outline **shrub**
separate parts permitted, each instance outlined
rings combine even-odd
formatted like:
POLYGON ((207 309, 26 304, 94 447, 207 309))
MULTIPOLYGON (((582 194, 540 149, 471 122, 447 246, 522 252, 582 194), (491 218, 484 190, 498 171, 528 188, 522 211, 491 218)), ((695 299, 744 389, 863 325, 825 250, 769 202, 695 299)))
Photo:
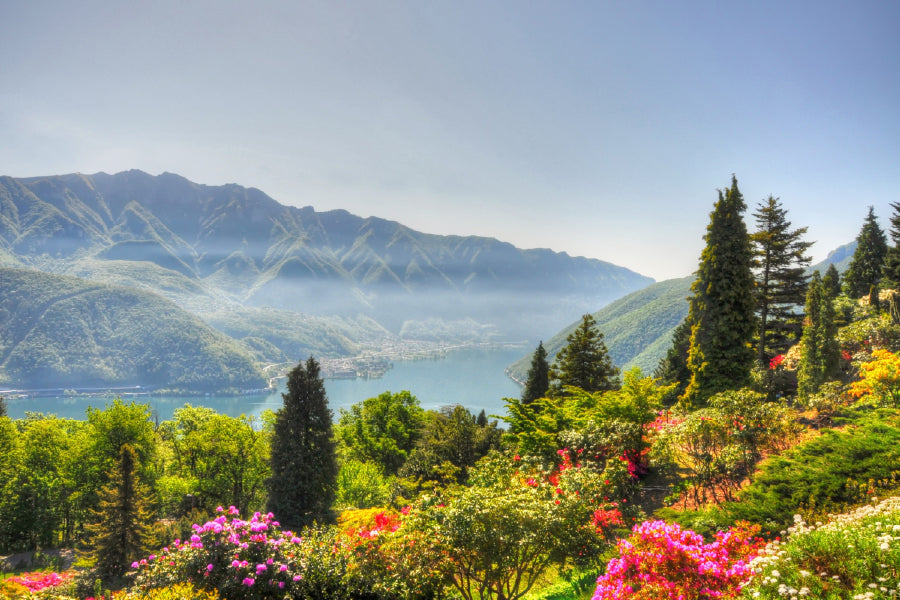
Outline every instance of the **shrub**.
POLYGON ((742 526, 715 534, 715 541, 707 544, 700 535, 674 524, 670 525, 662 521, 646 521, 634 527, 632 535, 618 543, 619 557, 611 560, 604 575, 600 577, 592 600, 617 600, 624 598, 651 600, 684 600, 732 597, 740 590, 741 581, 749 575, 748 563, 761 543, 753 536, 758 529, 742 526))
POLYGON ((771 542, 750 564, 753 575, 744 591, 746 597, 771 599, 789 597, 825 599, 864 599, 896 597, 900 588, 900 498, 891 498, 879 503, 874 498, 871 504, 833 518, 826 524, 807 525, 799 514, 794 516, 794 524, 787 531, 788 538, 771 542))

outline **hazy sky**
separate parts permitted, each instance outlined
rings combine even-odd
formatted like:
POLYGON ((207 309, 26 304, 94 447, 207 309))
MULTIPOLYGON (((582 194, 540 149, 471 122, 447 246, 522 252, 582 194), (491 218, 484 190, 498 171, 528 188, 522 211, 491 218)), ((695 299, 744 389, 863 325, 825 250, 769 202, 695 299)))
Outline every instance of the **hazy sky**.
POLYGON ((490 235, 526 248, 543 247, 610 261, 661 280, 694 272, 712 205, 734 172, 748 204, 747 225, 753 229, 752 209, 768 194, 780 196, 795 226, 808 226, 816 260, 857 235, 870 204, 886 229, 890 202, 900 202, 900 1, 841 1, 692 1, 492 2, 484 1, 250 2, 179 0, 138 2, 0 1, 0 175, 27 176, 138 169, 154 174, 170 171, 204 184, 236 183, 261 189, 282 203, 385 217, 429 233, 490 235))

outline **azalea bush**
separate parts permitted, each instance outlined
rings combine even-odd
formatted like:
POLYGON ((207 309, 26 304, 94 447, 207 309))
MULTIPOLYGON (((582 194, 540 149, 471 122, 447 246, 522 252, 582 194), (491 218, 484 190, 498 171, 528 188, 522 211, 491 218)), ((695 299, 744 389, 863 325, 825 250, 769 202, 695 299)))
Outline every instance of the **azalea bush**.
POLYGON ((744 591, 747 598, 814 598, 823 600, 893 598, 900 595, 900 498, 894 497, 879 502, 874 498, 870 504, 848 513, 834 516, 825 523, 807 524, 800 515, 795 515, 793 524, 785 533, 787 537, 769 543, 756 559, 749 562, 752 575, 744 591))
POLYGON ((593 600, 617 600, 624 598, 647 600, 687 600, 735 597, 741 590, 741 582, 749 576, 749 562, 763 542, 754 536, 758 530, 747 525, 716 533, 714 542, 706 543, 700 534, 663 521, 646 521, 634 527, 632 535, 618 542, 619 557, 608 562, 606 573, 598 579, 593 600))
POLYGON ((877 406, 884 407, 900 407, 900 355, 881 349, 874 349, 872 353, 872 361, 859 363, 860 379, 851 384, 849 390, 850 395, 877 406))

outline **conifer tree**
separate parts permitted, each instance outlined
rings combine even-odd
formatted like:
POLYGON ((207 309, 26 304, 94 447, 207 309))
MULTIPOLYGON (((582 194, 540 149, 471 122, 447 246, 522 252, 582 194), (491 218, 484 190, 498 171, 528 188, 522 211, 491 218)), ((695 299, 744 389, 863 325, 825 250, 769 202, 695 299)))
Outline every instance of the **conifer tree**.
POLYGON ((813 275, 808 290, 806 304, 806 318, 803 332, 800 363, 798 369, 798 393, 801 400, 805 400, 816 393, 827 378, 835 373, 838 364, 839 348, 836 338, 836 328, 834 324, 834 309, 831 295, 826 289, 817 270, 813 275))
POLYGON ((287 393, 282 394, 283 407, 277 411, 271 445, 271 459, 272 477, 266 482, 269 493, 268 508, 285 527, 298 529, 316 522, 325 522, 331 519, 330 509, 335 497, 338 469, 335 444, 332 433, 332 417, 318 363, 310 356, 305 365, 301 362, 288 374, 287 393))
POLYGON ((792 230, 790 222, 786 218, 787 211, 781 205, 779 199, 770 196, 758 206, 754 215, 758 229, 750 236, 754 249, 753 265, 756 279, 755 294, 758 325, 757 359, 761 367, 767 366, 771 358, 783 353, 800 338, 803 315, 796 309, 805 303, 808 278, 805 273, 811 259, 806 253, 813 243, 802 240, 807 231, 806 227, 792 230))
POLYGON ((550 370, 551 394, 558 396, 565 395, 565 386, 577 387, 588 392, 617 390, 619 384, 618 375, 620 370, 613 365, 601 333, 597 327, 595 319, 589 314, 584 314, 580 325, 567 336, 567 345, 558 352, 553 365, 550 370))
POLYGON ((822 279, 823 285, 826 292, 834 301, 841 293, 841 280, 840 275, 835 266, 834 263, 830 263, 822 279))
POLYGON ((7 416, 7 407, 5 399, 3 396, 0 396, 0 418, 7 416))
POLYGON ((550 368, 547 359, 547 354, 541 342, 533 354, 531 363, 521 398, 524 404, 529 404, 539 398, 546 397, 550 386, 549 373, 550 368))
POLYGON ((689 320, 685 319, 674 329, 671 346, 653 374, 654 378, 660 379, 662 384, 679 384, 672 393, 676 397, 681 396, 686 389, 692 373, 688 368, 687 362, 691 336, 691 328, 689 320))
POLYGON ((891 225, 889 232, 892 244, 888 249, 886 253, 883 268, 883 285, 892 289, 896 289, 900 288, 900 203, 890 203, 893 212, 890 218, 891 225))
POLYGON ((884 233, 878 224, 872 207, 870 206, 862 228, 856 239, 857 246, 848 269, 844 277, 844 292, 852 298, 857 299, 869 293, 872 286, 878 286, 881 279, 887 248, 887 241, 884 233))
POLYGON ((101 490, 99 508, 95 513, 97 521, 88 527, 88 544, 91 549, 90 554, 96 561, 95 565, 98 572, 104 578, 122 576, 134 561, 140 559, 147 550, 149 514, 148 507, 148 491, 138 480, 136 452, 130 444, 124 444, 120 450, 120 456, 117 466, 111 475, 111 482, 101 490))
POLYGON ((741 388, 749 382, 754 355, 751 344, 755 330, 751 244, 742 215, 746 207, 733 175, 731 188, 719 192, 719 197, 710 218, 696 279, 692 286, 688 319, 691 325, 691 332, 688 362, 691 378, 682 400, 685 405, 703 405, 711 395, 725 390, 741 388))

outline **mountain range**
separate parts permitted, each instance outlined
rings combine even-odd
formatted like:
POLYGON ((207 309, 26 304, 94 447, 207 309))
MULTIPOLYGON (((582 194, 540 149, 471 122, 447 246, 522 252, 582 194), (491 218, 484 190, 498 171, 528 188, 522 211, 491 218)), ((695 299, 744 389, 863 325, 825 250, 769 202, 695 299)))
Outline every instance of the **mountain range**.
MULTIPOLYGON (((393 337, 439 330, 453 337, 454 329, 499 339, 533 339, 567 325, 575 316, 653 283, 652 279, 603 261, 572 256, 543 249, 523 250, 493 238, 428 235, 384 219, 356 216, 342 210, 320 211, 283 205, 258 190, 237 185, 205 186, 167 172, 156 177, 136 170, 116 174, 70 175, 27 178, 0 177, 0 266, 70 276, 97 283, 136 289, 162 296, 241 344, 242 349, 259 360, 297 359, 313 348, 325 355, 343 356, 393 337)), ((3 270, 3 289, 21 283, 3 270)))

